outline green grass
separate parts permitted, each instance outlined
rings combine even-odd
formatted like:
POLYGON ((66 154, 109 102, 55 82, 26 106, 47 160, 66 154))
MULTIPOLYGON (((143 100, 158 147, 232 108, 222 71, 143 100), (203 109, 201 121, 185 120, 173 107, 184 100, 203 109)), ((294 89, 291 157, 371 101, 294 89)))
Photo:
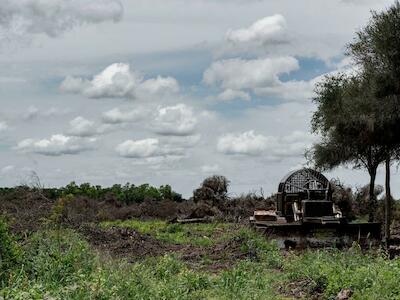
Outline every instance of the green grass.
POLYGON ((110 227, 114 226, 134 229, 143 234, 147 234, 151 235, 157 239, 166 242, 180 244, 190 244, 200 246, 210 246, 220 241, 228 239, 235 235, 238 227, 233 224, 223 223, 185 224, 168 224, 167 222, 159 220, 149 220, 145 221, 134 219, 121 221, 110 221, 101 223, 103 227, 110 227))
MULTIPOLYGON (((259 234, 247 228, 238 228, 230 231, 242 244, 243 250, 256 253, 255 260, 245 259, 232 264, 230 268, 216 273, 191 268, 177 256, 171 255, 144 258, 140 261, 135 263, 107 258, 96 253, 76 231, 61 228, 42 230, 17 243, 8 232, 4 222, 0 220, 1 235, 11 244, 13 248, 2 247, 3 253, 11 253, 12 263, 7 265, 7 272, 3 272, 0 282, 0 299, 134 299, 291 299, 281 294, 290 294, 292 287, 303 290, 306 300, 318 293, 322 299, 334 299, 339 291, 344 288, 351 288, 354 292, 352 299, 400 299, 399 275, 400 271, 400 259, 389 260, 382 252, 377 251, 363 254, 356 246, 347 251, 323 250, 292 253, 283 255, 274 245, 259 234)), ((227 227, 231 230, 233 225, 215 224, 200 224, 195 226, 201 234, 216 235, 215 230, 227 227)), ((143 230, 158 230, 169 226, 162 222, 153 221, 139 224, 143 230)), ((176 240, 177 236, 169 236, 167 240, 176 240)), ((183 225, 183 231, 193 225, 183 225)), ((0 263, 11 262, 5 261, 2 256, 0 263)))
POLYGON ((301 281, 306 283, 306 291, 311 295, 318 291, 321 291, 325 299, 334 299, 341 289, 348 288, 352 289, 354 292, 352 299, 366 300, 367 299, 400 299, 400 287, 399 283, 400 275, 400 259, 390 260, 381 252, 363 254, 357 246, 347 251, 331 250, 308 251, 299 255, 291 255, 285 261, 283 269, 288 282, 297 282, 301 281))
POLYGON ((217 274, 189 269, 187 265, 176 257, 172 255, 148 258, 134 264, 116 260, 100 258, 77 233, 71 230, 59 229, 57 230, 47 230, 36 233, 23 245, 23 263, 13 268, 9 275, 8 280, 1 283, 0 298, 9 299, 135 299, 250 299, 284 299, 274 291, 273 283, 276 278, 264 264, 244 260, 231 269, 217 274))

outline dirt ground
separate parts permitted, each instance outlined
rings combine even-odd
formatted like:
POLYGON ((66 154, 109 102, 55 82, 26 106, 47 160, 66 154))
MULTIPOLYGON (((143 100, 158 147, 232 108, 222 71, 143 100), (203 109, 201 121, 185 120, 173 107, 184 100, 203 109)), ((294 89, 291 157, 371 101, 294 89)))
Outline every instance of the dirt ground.
POLYGON ((255 257, 253 253, 241 251, 241 247, 243 240, 239 238, 233 238, 227 241, 222 241, 210 246, 199 246, 183 244, 173 244, 157 240, 150 235, 140 233, 132 229, 116 227, 108 228, 101 228, 94 224, 84 224, 77 229, 89 242, 95 249, 105 254, 118 258, 126 258, 128 261, 133 262, 142 259, 147 256, 156 256, 163 255, 167 253, 175 253, 184 261, 194 268, 205 268, 209 271, 217 271, 231 267, 234 261, 242 259, 255 257), (207 259, 207 263, 203 264, 205 259, 207 259))
POLYGON ((45 219, 49 216, 54 205, 54 201, 49 200, 38 192, 33 192, 21 187, 11 194, 3 195, 0 199, 0 213, 7 218, 13 232, 19 234, 26 234, 38 230, 43 224, 45 219))
POLYGON ((151 235, 144 235, 132 229, 114 227, 105 229, 93 224, 85 224, 78 227, 78 232, 84 236, 93 247, 114 257, 125 257, 132 261, 142 258, 145 256, 158 256, 176 250, 174 245, 166 245, 150 236, 151 235))
MULTIPOLYGON (((109 228, 103 228, 97 225, 101 220, 126 219, 133 217, 152 218, 150 211, 151 203, 148 202, 132 206, 122 206, 117 203, 100 203, 94 200, 79 197, 70 201, 66 201, 62 203, 49 200, 41 194, 21 189, 17 194, 3 195, 0 199, 0 212, 7 217, 12 231, 20 236, 28 235, 44 226, 48 226, 50 221, 54 221, 54 215, 58 214, 58 223, 76 230, 85 237, 94 248, 102 253, 118 258, 125 258, 129 261, 136 261, 147 256, 158 256, 173 252, 194 268, 201 268, 205 266, 208 270, 216 271, 230 267, 233 261, 248 257, 252 258, 252 253, 246 253, 241 250, 242 241, 238 238, 232 238, 231 240, 218 242, 211 246, 200 246, 168 243, 156 239, 150 235, 140 233, 132 229, 115 227, 109 228)), ((160 213, 154 210, 156 214, 162 215, 165 219, 172 218, 178 211, 182 213, 183 209, 179 210, 174 203, 163 203, 160 207, 160 213)), ((183 204, 185 212, 190 211, 190 204, 183 204)))

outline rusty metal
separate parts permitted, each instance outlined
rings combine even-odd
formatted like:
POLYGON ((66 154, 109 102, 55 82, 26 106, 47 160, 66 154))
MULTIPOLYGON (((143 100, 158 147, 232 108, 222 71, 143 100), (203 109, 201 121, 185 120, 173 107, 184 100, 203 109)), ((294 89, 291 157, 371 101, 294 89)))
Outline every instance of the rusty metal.
POLYGON ((364 247, 369 246, 375 246, 381 243, 381 223, 348 223, 340 210, 334 203, 332 199, 332 189, 329 181, 323 174, 311 169, 304 168, 290 173, 285 176, 279 184, 276 200, 276 210, 272 211, 256 210, 250 218, 250 223, 269 237, 277 240, 281 247, 289 248, 304 247, 321 247, 330 246, 339 247, 351 246, 354 241, 364 247))

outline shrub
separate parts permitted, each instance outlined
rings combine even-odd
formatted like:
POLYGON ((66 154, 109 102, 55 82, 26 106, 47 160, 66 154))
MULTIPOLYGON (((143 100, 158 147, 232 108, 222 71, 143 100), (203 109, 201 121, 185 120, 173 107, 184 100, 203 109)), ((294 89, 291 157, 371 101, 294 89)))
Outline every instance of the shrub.
POLYGON ((3 285, 8 281, 11 271, 20 263, 22 255, 22 251, 12 235, 10 234, 7 223, 3 217, 0 217, 0 277, 1 285, 3 285))
POLYGON ((92 254, 86 241, 82 240, 78 234, 71 230, 64 230, 47 230, 38 232, 33 235, 25 245, 25 257, 26 272, 30 278, 40 282, 44 285, 48 285, 51 287, 70 284, 82 277, 90 277, 94 269, 94 255, 92 254))
POLYGON ((227 194, 229 184, 229 180, 225 177, 220 175, 215 175, 205 179, 202 183, 200 187, 193 192, 193 198, 194 202, 204 201, 205 202, 209 202, 213 206, 217 206, 228 199, 227 194))

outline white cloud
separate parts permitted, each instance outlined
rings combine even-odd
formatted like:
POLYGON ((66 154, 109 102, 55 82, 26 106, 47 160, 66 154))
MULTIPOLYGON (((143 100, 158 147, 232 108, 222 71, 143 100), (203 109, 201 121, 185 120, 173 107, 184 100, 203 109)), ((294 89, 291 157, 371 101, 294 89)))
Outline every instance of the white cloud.
POLYGON ((112 126, 108 124, 104 124, 100 125, 97 124, 93 121, 91 121, 81 116, 79 116, 70 121, 70 126, 67 132, 69 134, 68 135, 80 137, 89 137, 106 133, 112 129, 112 126))
POLYGON ((235 99, 239 99, 249 101, 251 100, 251 98, 249 94, 243 91, 238 90, 226 89, 216 97, 217 100, 226 101, 230 101, 235 99))
POLYGON ((0 132, 4 132, 5 131, 9 128, 8 124, 4 121, 0 121, 0 132))
POLYGON ((70 121, 70 128, 68 131, 69 134, 73 136, 77 136, 84 137, 92 136, 97 134, 97 127, 93 121, 90 121, 80 116, 77 117, 70 121))
POLYGON ((182 149, 175 148, 171 148, 161 145, 158 139, 154 138, 147 138, 149 139, 135 140, 127 140, 116 147, 116 151, 120 156, 130 158, 146 158, 162 156, 167 156, 171 155, 176 156, 184 155, 182 149))
MULTIPOLYGON (((214 62, 204 73, 203 78, 204 83, 211 85, 216 85, 223 89, 218 96, 210 98, 225 101, 236 99, 250 100, 251 98, 249 91, 253 92, 255 95, 265 97, 270 96, 274 96, 286 101, 308 101, 313 97, 315 84, 323 78, 326 74, 314 78, 310 80, 296 80, 282 81, 279 76, 283 74, 287 74, 293 71, 298 70, 299 66, 298 61, 293 57, 276 57, 250 60, 234 59, 223 60, 214 62)), ((344 60, 337 65, 337 70, 328 74, 335 74, 340 71, 349 74, 355 71, 354 66, 351 66, 347 60, 344 60)))
POLYGON ((61 109, 53 107, 49 108, 50 109, 41 110, 35 106, 30 106, 24 114, 22 119, 30 121, 35 119, 44 117, 44 118, 60 116, 68 113, 70 111, 66 109, 61 109))
POLYGON ((273 136, 265 136, 261 134, 256 134, 253 129, 242 133, 229 133, 219 138, 217 145, 217 150, 222 153, 230 155, 243 155, 258 156, 262 155, 270 159, 280 159, 286 157, 294 157, 303 155, 306 149, 311 146, 312 143, 316 141, 315 136, 301 131, 294 131, 289 135, 277 137, 273 136))
POLYGON ((108 111, 107 111, 102 114, 102 120, 104 123, 111 124, 116 124, 134 122, 141 120, 145 117, 146 112, 142 109, 124 110, 124 111, 120 108, 114 108, 108 111))
POLYGON ((131 70, 129 64, 119 63, 114 63, 95 76, 90 80, 78 77, 67 76, 61 84, 60 89, 61 91, 69 93, 82 94, 89 98, 143 98, 150 95, 156 95, 166 93, 175 93, 179 91, 179 84, 173 77, 161 77, 145 80, 141 74, 131 70))
POLYGON ((31 138, 20 141, 14 149, 24 152, 28 152, 35 153, 48 156, 58 156, 68 154, 72 155, 76 154, 93 149, 93 144, 95 141, 95 139, 83 139, 75 137, 67 136, 60 134, 56 134, 47 139, 33 139, 31 138))
POLYGON ((314 91, 316 84, 322 80, 326 76, 336 75, 340 73, 348 75, 352 75, 356 74, 359 70, 358 66, 355 65, 352 60, 346 57, 344 59, 333 65, 334 71, 324 74, 318 76, 312 79, 307 81, 303 80, 299 80, 279 81, 276 85, 267 87, 263 87, 255 88, 254 91, 255 94, 261 96, 277 96, 284 100, 291 101, 310 101, 314 95, 314 91))
POLYGON ((307 81, 294 81, 294 80, 283 82, 279 82, 277 85, 268 87, 258 88, 254 89, 254 94, 261 96, 277 96, 284 100, 291 101, 303 101, 310 100, 314 94, 314 90, 315 84, 320 78, 320 77, 307 81))
POLYGON ((279 144, 278 148, 274 149, 273 150, 275 156, 283 157, 287 157, 300 156, 304 155, 306 149, 310 147, 313 143, 317 141, 317 137, 308 133, 301 131, 295 130, 290 134, 286 136, 280 137, 279 144))
POLYGON ((17 0, 2 0, 0 14, 0 42, 8 42, 11 40, 23 39, 36 34, 44 34, 50 37, 56 37, 67 31, 84 24, 93 24, 108 21, 118 22, 121 18, 123 13, 123 8, 120 0, 17 0))
POLYGON ((85 79, 68 76, 61 84, 60 89, 65 92, 76 93, 81 93, 90 98, 115 98, 122 97, 133 98, 135 95, 135 90, 137 86, 142 79, 139 74, 130 71, 130 67, 128 64, 116 63, 109 66, 96 76, 90 81, 85 79))
POLYGON ((155 132, 161 135, 184 136, 193 134, 196 128, 197 120, 194 114, 192 109, 184 104, 176 104, 178 105, 164 107, 160 107, 155 118, 153 126, 155 132))
POLYGON ((212 64, 204 73, 203 80, 206 84, 211 85, 220 84, 222 88, 227 89, 239 90, 244 89, 249 89, 268 86, 272 86, 279 83, 279 75, 282 74, 289 73, 299 68, 299 62, 293 57, 279 57, 275 58, 268 58, 248 60, 238 59, 240 58, 217 61, 212 64))
POLYGON ((272 16, 268 16, 257 21, 247 28, 245 28, 234 30, 231 29, 227 31, 226 38, 227 42, 235 44, 246 43, 250 43, 265 44, 269 42, 274 42, 282 40, 286 27, 286 19, 281 15, 277 14, 272 16))
POLYGON ((257 155, 261 155, 267 148, 269 140, 267 137, 256 133, 252 130, 237 134, 230 133, 223 136, 219 138, 217 146, 218 151, 227 154, 257 155))
POLYGON ((169 77, 165 77, 157 76, 156 78, 150 79, 147 80, 141 83, 140 87, 143 92, 153 94, 157 94, 162 93, 165 91, 169 91, 175 93, 179 92, 179 85, 175 78, 169 77))
POLYGON ((214 164, 212 165, 205 165, 201 166, 201 171, 204 173, 216 173, 220 171, 220 168, 218 164, 214 164))

